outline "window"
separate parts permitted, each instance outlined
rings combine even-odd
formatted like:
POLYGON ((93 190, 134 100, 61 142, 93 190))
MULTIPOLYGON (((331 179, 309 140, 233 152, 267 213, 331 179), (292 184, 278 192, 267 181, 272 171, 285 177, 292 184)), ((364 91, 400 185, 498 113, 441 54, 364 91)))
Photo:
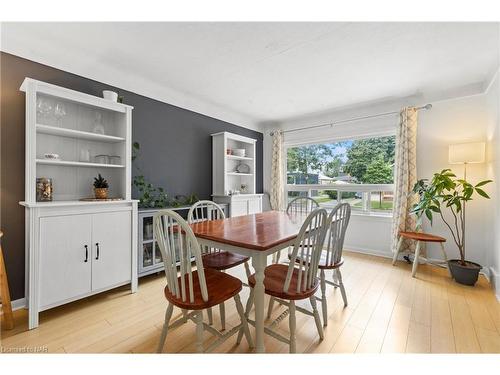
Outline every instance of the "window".
POLYGON ((286 149, 287 157, 286 180, 288 201, 298 196, 310 196, 325 208, 332 208, 337 204, 343 202, 349 202, 353 210, 367 213, 374 212, 391 214, 393 205, 393 192, 395 145, 395 136, 384 136, 309 145, 290 146, 286 149))

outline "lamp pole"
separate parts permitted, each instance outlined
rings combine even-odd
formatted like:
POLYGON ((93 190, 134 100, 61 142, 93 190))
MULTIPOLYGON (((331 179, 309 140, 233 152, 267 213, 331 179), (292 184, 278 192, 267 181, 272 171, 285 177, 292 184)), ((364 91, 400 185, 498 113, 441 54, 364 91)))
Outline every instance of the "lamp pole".
MULTIPOLYGON (((463 217, 462 222, 462 252, 464 255, 464 263, 465 261, 465 223, 466 211, 465 213, 466 205, 466 201, 464 200, 462 207, 463 212, 461 213, 463 214, 462 217, 463 217)), ((464 181, 466 181, 467 171, 467 162, 464 162, 464 181)))

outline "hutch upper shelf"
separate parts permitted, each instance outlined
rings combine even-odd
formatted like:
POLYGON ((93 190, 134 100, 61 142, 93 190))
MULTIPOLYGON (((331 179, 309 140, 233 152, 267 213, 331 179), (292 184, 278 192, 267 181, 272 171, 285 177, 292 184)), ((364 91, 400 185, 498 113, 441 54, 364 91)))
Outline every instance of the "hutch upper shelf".
POLYGON ((93 197, 92 181, 99 173, 109 182, 109 197, 131 200, 131 128, 133 107, 26 77, 19 90, 26 92, 26 182, 25 201, 29 204, 36 203, 36 179, 44 179, 52 184, 52 203, 64 201, 71 202, 93 197))
POLYGON ((86 140, 105 142, 113 143, 120 142, 124 142, 126 138, 102 134, 99 134, 90 132, 58 127, 49 125, 37 124, 36 129, 37 133, 55 135, 70 138, 86 140))

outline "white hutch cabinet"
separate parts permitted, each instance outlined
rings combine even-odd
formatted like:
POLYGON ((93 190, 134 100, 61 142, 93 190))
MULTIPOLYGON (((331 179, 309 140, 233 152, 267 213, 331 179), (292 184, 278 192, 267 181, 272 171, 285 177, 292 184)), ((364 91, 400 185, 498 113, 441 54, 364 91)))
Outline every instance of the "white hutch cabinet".
POLYGON ((20 89, 26 93, 26 160, 25 201, 19 203, 25 207, 26 227, 26 294, 29 310, 29 329, 38 327, 38 312, 122 285, 130 284, 132 293, 137 290, 137 201, 131 200, 131 123, 132 107, 28 78, 26 78, 20 89), (93 197, 93 178, 100 173, 109 182, 109 196, 122 199, 109 201, 81 201, 85 198, 93 197), (37 178, 51 178, 53 192, 51 201, 37 201, 37 178), (59 158, 51 157, 45 154, 58 154, 59 158))
POLYGON ((262 194, 256 194, 256 164, 255 160, 256 154, 256 140, 250 138, 227 132, 212 134, 213 162, 213 177, 212 198, 214 202, 228 204, 230 217, 238 216, 262 212, 262 194), (240 152, 236 154, 237 150, 245 150, 240 152))

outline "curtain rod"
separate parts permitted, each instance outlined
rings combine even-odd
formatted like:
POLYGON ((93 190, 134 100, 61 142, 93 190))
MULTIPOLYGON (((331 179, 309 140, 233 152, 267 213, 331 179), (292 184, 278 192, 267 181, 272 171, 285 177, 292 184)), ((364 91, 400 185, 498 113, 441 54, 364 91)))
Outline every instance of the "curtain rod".
MULTIPOLYGON (((332 126, 338 124, 346 123, 361 120, 392 115, 401 113, 399 111, 393 111, 371 115, 364 116, 351 118, 343 120, 335 121, 330 123, 318 125, 304 127, 287 130, 284 130, 283 133, 290 133, 299 131, 319 128, 323 127, 332 126)), ((432 109, 432 104, 427 104, 420 107, 415 107, 416 110, 428 110, 432 109)), ((271 130, 270 134, 271 136, 275 133, 271 130)))

